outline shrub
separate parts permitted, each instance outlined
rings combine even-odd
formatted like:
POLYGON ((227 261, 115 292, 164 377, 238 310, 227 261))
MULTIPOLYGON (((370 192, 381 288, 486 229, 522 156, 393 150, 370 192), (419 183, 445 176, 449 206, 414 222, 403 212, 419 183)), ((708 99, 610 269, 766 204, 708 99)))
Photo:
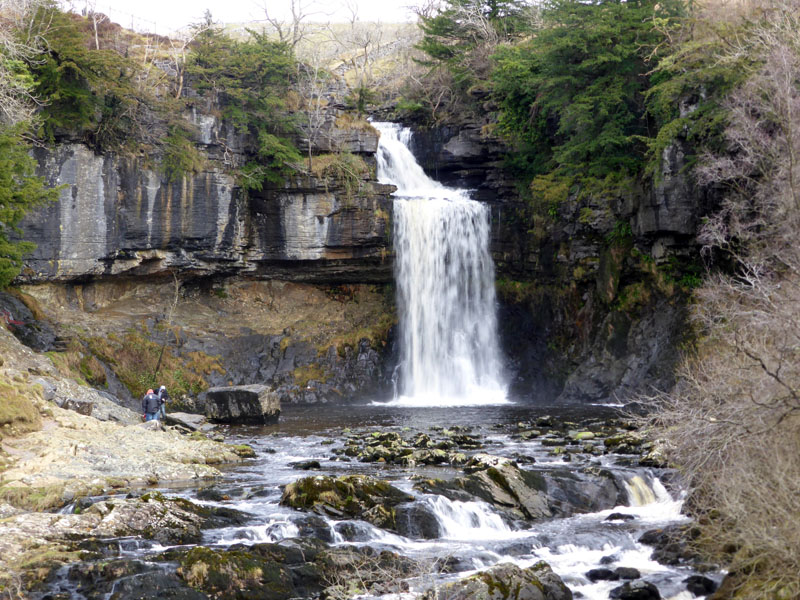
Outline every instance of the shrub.
POLYGON ((800 4, 795 0, 779 0, 747 24, 748 38, 737 46, 753 52, 745 80, 726 100, 725 152, 705 155, 698 170, 701 181, 727 190, 721 209, 708 220, 701 233, 709 257, 722 257, 728 271, 711 276, 695 290, 694 319, 698 337, 692 353, 686 356, 677 389, 656 399, 656 433, 665 439, 670 457, 685 472, 692 488, 691 508, 699 520, 701 549, 724 564, 739 587, 734 597, 747 599, 797 597, 800 592, 800 505, 797 492, 800 470, 800 315, 800 248, 795 240, 800 223, 800 183, 795 174, 800 145, 797 117, 800 112, 800 4))

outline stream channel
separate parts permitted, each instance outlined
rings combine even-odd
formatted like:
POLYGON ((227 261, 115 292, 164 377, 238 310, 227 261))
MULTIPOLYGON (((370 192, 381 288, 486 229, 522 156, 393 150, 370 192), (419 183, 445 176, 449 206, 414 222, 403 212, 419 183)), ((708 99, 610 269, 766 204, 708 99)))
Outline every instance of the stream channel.
MULTIPOLYGON (((675 473, 662 469, 640 467, 638 455, 605 453, 603 439, 567 444, 563 453, 547 442, 573 428, 598 430, 617 422, 616 408, 601 406, 540 406, 514 402, 495 406, 435 407, 418 408, 372 403, 346 406, 287 406, 277 424, 262 427, 236 426, 223 429, 227 442, 251 444, 258 456, 241 465, 227 468, 223 479, 210 488, 162 489, 164 496, 188 498, 200 504, 233 508, 250 514, 249 521, 241 525, 205 531, 201 544, 215 549, 312 536, 334 545, 369 546, 378 550, 388 550, 431 566, 430 572, 411 579, 409 593, 384 595, 384 600, 410 600, 426 588, 507 561, 524 568, 544 559, 578 598, 604 600, 625 581, 592 581, 585 575, 590 569, 628 567, 638 570, 642 579, 656 585, 663 599, 688 600, 695 597, 683 582, 697 572, 690 566, 668 566, 650 559, 653 547, 638 542, 643 532, 683 522, 680 488, 674 488, 675 473), (404 466, 380 462, 363 462, 343 455, 349 439, 368 438, 373 432, 394 432, 409 440, 424 432, 435 440, 456 432, 482 441, 482 447, 464 451, 469 456, 479 452, 513 458, 523 470, 544 474, 549 482, 562 482, 551 494, 569 496, 567 515, 533 522, 512 518, 484 502, 450 500, 441 495, 420 492, 412 487, 415 481, 431 478, 450 479, 464 473, 451 465, 404 466), (279 506, 283 485, 311 475, 367 474, 382 479, 415 496, 403 512, 413 519, 402 528, 405 535, 383 530, 359 520, 336 519, 279 506), (314 460, 320 465, 310 472, 296 464, 314 460), (587 506, 604 507, 592 512, 578 513, 587 506), (436 572, 447 561, 448 575, 436 572), (536 438, 525 435, 532 429, 541 432, 536 438), (609 484, 597 486, 598 474, 609 484)), ((119 539, 120 556, 147 561, 169 548, 151 540, 119 539)), ((84 598, 65 576, 50 592, 60 591, 63 597, 84 598)), ((153 569, 175 569, 167 563, 149 562, 153 569)), ((125 593, 111 594, 107 598, 129 598, 125 593)), ((718 583, 721 575, 705 573, 718 583)))

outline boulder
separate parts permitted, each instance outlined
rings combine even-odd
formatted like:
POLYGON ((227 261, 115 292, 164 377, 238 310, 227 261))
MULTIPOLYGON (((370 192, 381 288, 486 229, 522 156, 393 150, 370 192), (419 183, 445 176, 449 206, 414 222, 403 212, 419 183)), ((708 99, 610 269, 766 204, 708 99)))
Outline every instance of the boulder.
POLYGON ((589 571, 585 574, 588 579, 593 582, 601 581, 615 581, 619 580, 619 574, 612 570, 607 568, 597 568, 589 571))
POLYGON ((280 399, 270 386, 256 384, 250 385, 220 387, 212 388, 201 394, 200 399, 205 407, 205 414, 211 421, 232 424, 236 423, 245 424, 264 424, 277 421, 280 411, 280 399))
POLYGON ((572 600, 573 594, 545 562, 540 562, 524 570, 512 564, 501 564, 463 579, 429 590, 422 596, 424 600, 572 600))
POLYGON ((307 510, 340 519, 351 518, 358 518, 385 529, 393 530, 397 528, 395 507, 399 504, 413 500, 412 496, 392 486, 388 482, 363 475, 349 475, 336 478, 328 476, 305 477, 286 486, 279 504, 301 510, 307 510))
POLYGON ((417 482, 414 487, 421 492, 443 495, 452 500, 460 501, 481 499, 515 519, 533 520, 599 511, 625 503, 626 493, 609 470, 589 467, 580 471, 566 469, 541 471, 522 469, 511 459, 484 454, 477 454, 467 463, 465 470, 474 471, 465 476, 448 480, 430 479, 417 482))
POLYGON ((442 536, 442 529, 439 520, 428 505, 417 503, 398 506, 396 510, 396 524, 398 533, 406 537, 417 539, 436 539, 442 536))
POLYGON ((425 480, 415 484, 414 488, 427 493, 441 494, 453 500, 480 499, 504 511, 514 518, 536 520, 553 516, 548 500, 545 481, 539 473, 522 470, 511 460, 483 455, 474 463, 473 468, 481 463, 485 465, 494 464, 464 477, 459 477, 448 481, 442 480, 425 480))
POLYGON ((144 421, 141 423, 137 424, 137 427, 150 431, 163 431, 163 427, 161 421, 157 419, 148 421, 144 421))
POLYGON ((694 575, 682 580, 686 585, 687 590, 695 597, 709 595, 716 591, 717 585, 714 581, 707 577, 700 575, 694 575))
POLYGON ((628 582, 623 585, 613 589, 609 593, 609 597, 613 600, 660 600, 661 596, 657 588, 654 584, 639 579, 638 581, 628 582))
POLYGON ((639 570, 631 567, 618 567, 615 571, 619 578, 623 580, 634 580, 640 578, 641 574, 639 570))

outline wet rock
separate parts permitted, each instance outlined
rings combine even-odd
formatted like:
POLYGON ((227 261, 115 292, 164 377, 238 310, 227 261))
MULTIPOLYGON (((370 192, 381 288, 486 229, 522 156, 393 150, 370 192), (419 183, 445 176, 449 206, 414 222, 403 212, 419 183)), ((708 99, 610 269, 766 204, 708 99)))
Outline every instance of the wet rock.
POLYGON ((234 598, 263 598, 269 600, 281 600, 298 596, 292 574, 287 567, 274 559, 270 552, 272 546, 256 545, 249 548, 234 546, 224 552, 202 547, 193 548, 180 557, 180 564, 175 573, 192 588, 203 593, 205 597, 210 596, 221 599, 234 598))
POLYGON ((641 576, 640 572, 637 569, 629 567, 618 567, 615 571, 616 575, 618 575, 619 579, 626 580, 632 580, 639 579, 641 576))
POLYGON ((563 446, 567 444, 567 440, 563 438, 559 437, 550 437, 546 438, 541 438, 541 444, 545 447, 558 447, 563 446))
POLYGON ((654 547, 651 558, 663 564, 676 565, 698 560, 699 556, 691 550, 688 542, 696 532, 691 528, 685 525, 672 525, 666 527, 647 531, 639 537, 639 542, 654 547))
POLYGON ((428 506, 416 502, 408 505, 401 505, 396 508, 396 518, 397 532, 406 537, 414 539, 436 539, 442 536, 441 526, 438 519, 428 506))
POLYGON ((627 491, 610 470, 590 466, 583 469, 568 469, 546 470, 542 472, 546 485, 546 489, 552 511, 559 516, 568 516, 578 513, 596 512, 625 504, 627 500, 627 491))
POLYGON ((320 469, 321 467, 319 460, 308 460, 304 461, 293 462, 289 463, 289 466, 301 470, 307 470, 320 469))
POLYGON ((280 413, 280 399, 270 386, 254 384, 254 385, 233 386, 212 388, 200 395, 200 401, 204 404, 206 416, 213 421, 224 423, 241 423, 262 424, 276 421, 280 413))
POLYGON ((606 568, 596 568, 598 569, 593 569, 587 572, 586 576, 590 581, 594 582, 603 580, 604 581, 616 581, 620 578, 618 574, 614 571, 610 569, 606 568))
POLYGON ((472 473, 494 467, 498 467, 510 465, 515 465, 514 461, 509 458, 487 454, 479 453, 470 458, 464 468, 465 473, 472 473))
POLYGON ((350 475, 337 478, 325 476, 306 477, 286 486, 279 504, 301 510, 308 510, 336 518, 359 518, 367 521, 378 527, 392 530, 396 530, 396 518, 395 507, 401 503, 411 501, 413 497, 392 486, 388 482, 363 475, 350 475))
POLYGON ((613 513, 609 515, 603 520, 608 521, 631 521, 636 519, 635 515, 628 514, 622 513, 613 513))
POLYGON ((318 540, 327 543, 334 543, 334 534, 328 522, 322 517, 315 515, 307 515, 295 521, 298 530, 298 535, 304 539, 308 538, 318 540))
POLYGON ((657 587, 653 584, 645 581, 640 580, 638 581, 628 582, 621 586, 613 589, 609 593, 609 597, 613 600, 660 600, 661 597, 657 587))
POLYGON ((546 563, 540 562, 524 570, 512 564, 500 564, 488 570, 480 572, 460 580, 429 590, 421 597, 425 600, 572 600, 572 593, 563 582, 546 563))
POLYGON ((483 447, 483 443, 478 436, 463 434, 451 436, 452 441, 460 448, 468 450, 473 449, 479 449, 483 447))
POLYGON ((198 490, 197 494, 197 498, 201 500, 207 500, 217 502, 225 501, 226 500, 230 500, 230 496, 226 493, 224 493, 218 489, 214 487, 206 488, 198 490))
POLYGON ((88 600, 104 600, 108 598, 115 600, 124 600, 138 598, 163 598, 173 600, 204 600, 207 596, 191 588, 174 573, 172 568, 138 560, 124 559, 117 559, 108 562, 104 561, 92 563, 79 563, 69 568, 68 579, 80 595, 88 600))
POLYGON ((636 454, 640 453, 640 447, 644 443, 644 439, 640 436, 634 433, 627 432, 621 434, 608 437, 604 440, 604 444, 609 451, 620 454, 636 454))
MULTIPOLYGON (((441 494, 453 500, 463 500, 465 496, 483 500, 504 511, 514 518, 530 520, 535 520, 552 516, 546 492, 546 484, 542 476, 535 472, 522 470, 512 461, 497 456, 496 466, 491 466, 466 476, 447 481, 441 480, 428 480, 416 483, 414 488, 425 492, 441 494)), ((484 457, 483 461, 493 462, 489 459, 484 457)))
POLYGON ((686 585, 687 590, 692 593, 695 597, 708 595, 714 593, 717 588, 717 584, 709 578, 701 575, 694 575, 682 580, 686 585))

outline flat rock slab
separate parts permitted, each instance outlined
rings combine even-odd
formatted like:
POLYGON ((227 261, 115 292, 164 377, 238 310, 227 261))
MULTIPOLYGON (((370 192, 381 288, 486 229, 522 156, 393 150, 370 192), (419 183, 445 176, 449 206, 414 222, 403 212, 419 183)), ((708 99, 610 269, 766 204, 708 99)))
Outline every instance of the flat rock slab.
POLYGON ((277 394, 271 387, 266 385, 254 384, 255 385, 229 386, 212 388, 200 395, 200 401, 204 404, 206 416, 213 422, 236 424, 263 424, 277 421, 280 413, 280 400, 277 394))
POLYGON ((182 426, 193 431, 209 431, 215 427, 207 422, 207 418, 203 415, 181 412, 171 412, 166 414, 165 423, 169 425, 177 425, 182 426))

